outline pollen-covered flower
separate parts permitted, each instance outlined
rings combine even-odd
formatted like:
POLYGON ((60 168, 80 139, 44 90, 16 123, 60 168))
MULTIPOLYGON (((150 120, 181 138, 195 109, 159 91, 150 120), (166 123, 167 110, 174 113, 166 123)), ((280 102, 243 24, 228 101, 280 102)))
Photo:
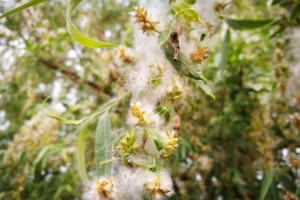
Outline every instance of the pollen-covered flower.
POLYGON ((141 28, 141 30, 149 36, 154 34, 154 32, 159 32, 156 28, 155 26, 159 23, 151 19, 151 16, 149 16, 147 11, 146 11, 144 7, 136 7, 134 12, 132 13, 136 19, 136 22, 140 24, 141 28))
POLYGON ((133 56, 127 51, 126 50, 124 47, 121 47, 119 50, 119 57, 121 61, 125 64, 131 64, 133 61, 133 56))
POLYGON ((181 99, 183 95, 183 91, 181 89, 178 84, 178 80, 179 79, 175 78, 173 80, 173 85, 174 85, 171 91, 167 92, 166 95, 169 101, 170 100, 172 102, 178 102, 179 100, 180 99, 181 99))
POLYGON ((174 135, 175 135, 173 131, 171 131, 167 133, 167 140, 163 150, 162 156, 163 158, 167 158, 167 157, 171 156, 176 147, 178 147, 178 142, 179 144, 178 138, 175 138, 174 135))
POLYGON ((83 193, 82 199, 85 200, 113 200, 117 199, 117 192, 115 187, 114 178, 110 178, 106 179, 104 178, 100 178, 102 179, 98 179, 93 182, 86 192, 83 193))
POLYGON ((220 13, 224 11, 225 9, 229 4, 228 2, 222 1, 220 2, 216 2, 214 6, 215 11, 220 13))
POLYGON ((171 178, 168 173, 164 172, 163 172, 159 174, 152 174, 155 175, 151 177, 144 185, 144 187, 148 195, 152 197, 154 199, 160 199, 164 197, 164 196, 168 196, 172 195, 173 192, 172 187, 172 182, 171 178))
POLYGON ((197 50, 191 53, 190 57, 193 62, 200 64, 202 64, 203 61, 207 58, 208 58, 209 54, 209 52, 207 48, 203 47, 199 47, 197 50))
POLYGON ((130 109, 132 116, 133 116, 138 119, 137 125, 144 126, 147 124, 146 121, 145 116, 144 118, 145 112, 146 111, 141 110, 140 105, 140 103, 138 102, 134 102, 133 104, 132 102, 130 109))

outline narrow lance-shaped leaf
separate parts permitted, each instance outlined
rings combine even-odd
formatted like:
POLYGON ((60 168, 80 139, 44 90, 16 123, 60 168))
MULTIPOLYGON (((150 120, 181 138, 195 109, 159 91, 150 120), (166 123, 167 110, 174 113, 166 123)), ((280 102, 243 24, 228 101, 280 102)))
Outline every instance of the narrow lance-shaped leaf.
POLYGON ((206 94, 214 99, 215 99, 215 97, 213 93, 209 87, 201 80, 194 80, 194 81, 204 92, 206 94))
POLYGON ((227 64, 228 60, 230 47, 229 48, 231 39, 230 35, 230 31, 229 28, 226 32, 224 39, 221 46, 220 57, 220 61, 219 66, 221 69, 221 71, 223 71, 226 64, 227 64))
POLYGON ((77 158, 77 162, 78 172, 80 177, 82 181, 84 181, 88 180, 88 176, 86 167, 85 158, 85 143, 86 137, 90 123, 90 119, 89 121, 87 121, 79 127, 79 129, 77 133, 77 152, 76 156, 77 158))
POLYGON ((274 20, 269 19, 263 20, 239 20, 227 18, 226 21, 229 26, 230 27, 237 30, 246 30, 259 28, 271 23, 274 20))
POLYGON ((87 37, 84 35, 76 28, 71 19, 71 15, 74 10, 82 0, 69 0, 69 1, 67 5, 67 11, 66 16, 67 30, 73 40, 84 46, 91 48, 102 48, 113 47, 117 47, 117 45, 112 43, 98 41, 87 37))
POLYGON ((1 15, 0 14, 0 19, 8 16, 14 14, 23 10, 39 3, 41 3, 47 0, 33 0, 31 1, 30 1, 16 8, 10 10, 6 12, 1 15))
POLYGON ((273 179, 275 174, 275 170, 276 169, 272 168, 268 170, 265 174, 262 185, 260 192, 260 198, 258 199, 263 200, 264 200, 266 196, 273 181, 273 179))
POLYGON ((112 147, 111 130, 110 125, 109 114, 107 110, 106 112, 99 117, 96 131, 95 152, 96 161, 97 173, 100 175, 109 175, 111 171, 111 163, 108 163, 103 166, 100 166, 100 162, 103 162, 111 159, 112 157, 112 152, 111 145, 112 147))

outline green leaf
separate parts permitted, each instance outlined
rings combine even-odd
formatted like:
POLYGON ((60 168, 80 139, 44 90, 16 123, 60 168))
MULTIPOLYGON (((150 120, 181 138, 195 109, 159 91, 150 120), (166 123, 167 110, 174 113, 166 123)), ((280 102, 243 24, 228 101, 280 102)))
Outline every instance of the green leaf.
POLYGON ((270 5, 272 6, 277 4, 280 3, 281 0, 272 0, 272 1, 270 5))
POLYGON ((178 1, 180 2, 177 2, 173 5, 172 10, 174 11, 175 15, 175 17, 178 16, 185 20, 190 22, 191 21, 198 23, 201 23, 200 19, 199 21, 199 16, 197 11, 190 5, 187 3, 183 1, 178 1))
POLYGON ((191 4, 191 5, 196 3, 196 0, 184 0, 186 3, 191 4))
POLYGON ((87 121, 79 127, 77 134, 77 154, 76 152, 77 162, 78 172, 80 177, 82 181, 84 181, 88 180, 88 176, 86 167, 85 156, 85 143, 86 137, 90 123, 90 119, 89 121, 87 121))
POLYGON ((226 19, 226 21, 229 26, 230 27, 237 30, 247 30, 259 28, 271 23, 273 21, 272 19, 260 20, 241 20, 229 19, 230 18, 226 19))
POLYGON ((47 0, 33 0, 31 1, 30 1, 16 8, 10 10, 6 12, 1 15, 0 14, 0 19, 8 16, 21 11, 32 6, 43 2, 47 0))
POLYGON ((275 182, 273 181, 272 180, 272 184, 271 184, 267 195, 268 199, 273 200, 280 200, 279 196, 279 192, 275 182))
POLYGON ((155 145, 158 151, 163 149, 164 145, 164 140, 162 136, 161 136, 159 132, 149 129, 145 130, 147 131, 148 135, 150 135, 150 137, 155 145))
POLYGON ((215 97, 213 93, 209 87, 201 80, 194 80, 194 81, 204 92, 206 94, 214 99, 215 99, 215 97))
POLYGON ((86 118, 83 118, 79 120, 74 120, 66 119, 62 117, 52 114, 47 114, 48 117, 55 119, 62 123, 67 124, 74 125, 78 125, 82 123, 85 119, 86 118))
POLYGON ((101 115, 107 110, 108 110, 119 103, 122 100, 127 97, 130 93, 126 93, 126 94, 118 98, 114 99, 111 100, 102 105, 96 112, 92 114, 82 118, 83 119, 76 120, 72 120, 66 119, 56 115, 47 113, 47 116, 57 120, 61 122, 62 123, 72 125, 78 125, 82 123, 87 120, 93 119, 101 115))
POLYGON ((155 108, 155 112, 159 114, 160 116, 164 117, 166 123, 168 123, 170 119, 170 114, 169 109, 163 106, 158 106, 160 107, 155 108))
POLYGON ((221 69, 221 71, 223 71, 225 67, 226 63, 227 64, 229 56, 230 44, 231 38, 230 34, 230 30, 228 29, 227 29, 224 39, 221 46, 220 57, 220 61, 219 66, 221 69))
POLYGON ((164 43, 165 45, 165 43, 169 38, 171 34, 171 29, 167 29, 165 30, 159 35, 158 39, 158 43, 161 47, 164 43))
POLYGON ((293 193, 294 191, 295 193, 296 187, 296 186, 293 180, 287 173, 279 171, 277 174, 278 174, 280 182, 286 190, 287 190, 293 193))
POLYGON ((117 45, 112 43, 103 42, 99 41, 89 38, 84 35, 76 28, 71 19, 71 15, 74 10, 82 0, 69 0, 67 7, 66 19, 67 29, 68 33, 69 33, 73 40, 86 47, 91 48, 102 48, 113 47, 117 47, 117 45))
POLYGON ((266 196, 273 181, 275 173, 275 170, 276 169, 272 168, 268 170, 265 174, 262 185, 260 192, 260 198, 258 199, 263 200, 264 200, 266 196))
POLYGON ((295 192, 295 195, 300 198, 300 187, 298 187, 295 192))
POLYGON ((300 11, 300 2, 299 2, 292 11, 290 17, 291 20, 295 18, 299 15, 300 11))
POLYGON ((207 80, 203 77, 202 73, 195 70, 197 67, 194 63, 190 62, 183 54, 179 52, 178 56, 178 60, 174 60, 173 56, 174 52, 173 46, 169 43, 168 43, 163 47, 165 55, 165 56, 178 72, 183 74, 188 77, 199 80, 202 80, 206 81, 207 80))
POLYGON ((95 153, 96 161, 97 173, 100 175, 109 175, 111 172, 111 163, 107 163, 107 164, 101 167, 99 167, 100 163, 111 159, 112 157, 112 149, 110 148, 112 144, 111 133, 110 123, 109 114, 107 110, 106 112, 99 117, 96 131, 95 146, 95 153))
POLYGON ((33 162, 33 165, 32 170, 33 174, 38 165, 40 165, 43 170, 46 166, 49 156, 60 151, 61 151, 62 147, 61 145, 48 145, 50 146, 46 146, 41 149, 36 157, 33 162))

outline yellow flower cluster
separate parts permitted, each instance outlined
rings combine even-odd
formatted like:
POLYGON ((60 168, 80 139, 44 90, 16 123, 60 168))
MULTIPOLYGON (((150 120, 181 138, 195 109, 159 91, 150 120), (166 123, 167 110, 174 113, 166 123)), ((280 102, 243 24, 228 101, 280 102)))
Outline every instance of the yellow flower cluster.
POLYGON ((208 49, 203 47, 199 47, 197 50, 191 53, 190 57, 192 61, 198 64, 202 64, 203 60, 204 61, 207 57, 208 59, 209 53, 208 49))
POLYGON ((141 126, 145 126, 147 123, 147 122, 144 116, 145 112, 146 111, 142 111, 139 104, 135 102, 133 103, 132 103, 130 108, 131 112, 131 113, 134 117, 138 119, 138 121, 137 125, 141 126))
POLYGON ((167 158, 167 157, 171 156, 176 147, 178 147, 178 142, 179 144, 178 138, 175 138, 174 136, 174 132, 171 131, 167 133, 168 138, 167 142, 164 147, 162 155, 163 158, 167 158))
POLYGON ((136 143, 136 133, 135 129, 132 129, 125 133, 125 134, 124 138, 120 141, 118 146, 117 149, 120 150, 121 153, 125 155, 130 154, 131 154, 137 150, 139 146, 136 143))

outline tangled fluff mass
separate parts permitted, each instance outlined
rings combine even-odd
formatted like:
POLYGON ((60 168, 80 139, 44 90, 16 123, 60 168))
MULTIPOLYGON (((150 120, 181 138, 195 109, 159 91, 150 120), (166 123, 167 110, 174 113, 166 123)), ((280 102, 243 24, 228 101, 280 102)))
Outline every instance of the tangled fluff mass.
POLYGON ((185 78, 174 67, 165 56, 165 51, 158 41, 159 37, 165 30, 170 29, 173 35, 168 40, 174 49, 173 57, 176 61, 178 51, 200 69, 209 55, 210 49, 214 43, 213 36, 221 22, 217 14, 228 4, 223 1, 211 0, 198 0, 191 6, 199 14, 199 18, 189 22, 180 15, 176 16, 172 10, 173 6, 179 1, 153 0, 155 1, 141 1, 139 6, 130 14, 134 24, 134 49, 121 48, 119 52, 120 59, 121 73, 126 75, 126 88, 132 93, 130 105, 126 124, 116 139, 113 145, 114 156, 119 161, 114 161, 112 173, 99 177, 87 184, 86 190, 81 199, 88 200, 113 199, 126 199, 137 200, 146 197, 150 199, 160 199, 174 194, 173 184, 168 167, 167 160, 178 146, 180 142, 180 135, 174 128, 177 119, 169 116, 172 111, 172 105, 178 104, 188 89, 184 82, 185 78))

